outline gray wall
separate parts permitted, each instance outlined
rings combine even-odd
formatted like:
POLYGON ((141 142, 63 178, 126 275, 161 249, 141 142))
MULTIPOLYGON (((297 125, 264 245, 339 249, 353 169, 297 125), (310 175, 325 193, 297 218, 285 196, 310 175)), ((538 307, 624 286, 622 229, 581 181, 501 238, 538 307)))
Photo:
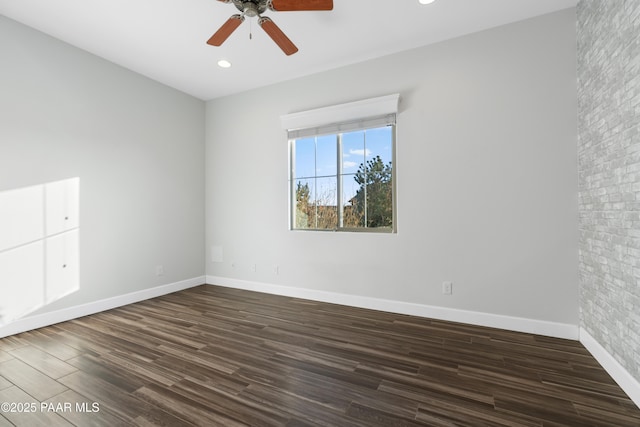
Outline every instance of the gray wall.
POLYGON ((472 35, 217 100, 207 102, 207 274, 219 277, 535 319, 578 325, 577 231, 576 88, 575 8, 472 35), (397 166, 398 234, 387 235, 348 233, 299 232, 288 231, 287 142, 278 117, 283 114, 392 93, 402 95, 398 120, 397 166), (224 262, 211 261, 211 246, 223 247, 224 262), (441 282, 454 281, 454 295, 441 295, 441 282))
MULTIPOLYGON (((40 311, 60 309, 204 275, 204 103, 0 16, 0 191, 19 188, 74 177, 80 177, 80 290, 40 311), (156 277, 156 265, 164 265, 164 276, 156 277)), ((9 283, 1 283, 0 292, 14 292, 9 283)))
POLYGON ((640 0, 619 1, 582 0, 577 7, 578 56, 579 142, 578 147, 579 169, 579 200, 580 222, 579 261, 581 326, 630 372, 640 382, 640 0))

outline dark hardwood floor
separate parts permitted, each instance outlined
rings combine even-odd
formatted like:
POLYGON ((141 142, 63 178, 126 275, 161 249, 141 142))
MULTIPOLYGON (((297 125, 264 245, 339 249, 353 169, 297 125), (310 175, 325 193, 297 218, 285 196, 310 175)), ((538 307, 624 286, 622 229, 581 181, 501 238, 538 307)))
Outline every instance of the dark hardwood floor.
POLYGON ((120 425, 291 426, 640 426, 640 411, 579 342, 445 322, 211 286, 199 287, 0 340, 0 401, 12 404, 0 411, 0 426, 116 426, 120 425))

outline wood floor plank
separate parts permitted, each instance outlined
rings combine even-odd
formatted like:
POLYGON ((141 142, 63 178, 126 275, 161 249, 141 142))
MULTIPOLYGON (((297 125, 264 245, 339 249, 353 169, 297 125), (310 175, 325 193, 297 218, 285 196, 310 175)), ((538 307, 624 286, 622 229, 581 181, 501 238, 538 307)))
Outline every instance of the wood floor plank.
POLYGON ((72 427, 73 425, 55 412, 45 411, 41 410, 41 402, 36 399, 17 387, 12 387, 7 389, 0 391, 0 402, 7 402, 13 404, 17 404, 15 412, 11 410, 7 411, 3 411, 2 415, 15 426, 34 427, 72 427))
POLYGON ((81 351, 74 348, 63 343, 59 334, 55 333, 44 334, 41 330, 32 330, 34 331, 29 331, 20 335, 21 339, 30 345, 38 348, 61 360, 65 361, 81 354, 81 351))
POLYGON ((280 408, 284 409, 296 419, 306 422, 314 423, 321 426, 331 427, 335 426, 354 427, 366 427, 370 426, 356 419, 348 418, 343 410, 336 410, 329 405, 325 405, 321 402, 309 400, 301 396, 270 386, 259 384, 253 384, 240 394, 248 402, 254 402, 257 404, 268 405, 274 408, 280 408))
POLYGON ((203 426, 212 425, 219 426, 240 427, 249 425, 229 418, 218 412, 210 410, 208 406, 195 401, 181 395, 170 389, 150 385, 135 392, 135 396, 150 405, 154 405, 177 418, 194 425, 203 426))
POLYGON ((97 403, 102 407, 104 406, 119 417, 126 419, 134 419, 140 416, 150 419, 165 419, 171 421, 174 417, 166 413, 156 406, 148 404, 135 396, 99 378, 94 377, 81 371, 78 371, 60 379, 60 382, 93 402, 97 403))
POLYGON ((391 395, 400 396, 419 403, 431 403, 435 399, 439 399, 461 405, 472 402, 476 404, 489 407, 493 407, 495 403, 495 399, 492 393, 482 389, 481 385, 467 382, 461 383, 454 377, 441 377, 437 380, 432 382, 425 381, 421 383, 415 382, 411 384, 402 383, 385 380, 381 385, 378 390, 391 395))
MULTIPOLYGON (((370 397, 376 395, 376 390, 369 387, 354 386, 340 379, 323 375, 308 369, 293 368, 286 374, 276 374, 271 376, 263 371, 259 375, 251 374, 254 380, 247 388, 257 383, 272 388, 276 388, 287 394, 294 395, 298 398, 341 412, 345 411, 351 401, 363 397, 370 397)), ((248 374, 242 369, 237 375, 241 377, 248 374)))
POLYGON ((375 426, 490 427, 640 427, 640 410, 579 342, 535 335, 213 286, 197 287, 0 340, 0 398, 22 398, 55 403, 92 401, 100 405, 100 413, 57 413, 52 422, 41 413, 32 420, 0 418, 0 427, 18 421, 24 424, 73 425, 207 426, 370 427, 375 426))
POLYGON ((8 388, 13 386, 14 384, 9 381, 2 376, 0 374, 0 390, 8 388))
POLYGON ((71 322, 65 322, 46 328, 54 328, 57 332, 57 338, 58 342, 63 343, 68 346, 79 351, 82 354, 91 354, 95 355, 107 353, 112 350, 108 346, 102 345, 92 339, 88 341, 86 331, 73 331, 73 327, 71 322))
POLYGON ((622 391, 618 385, 612 382, 606 381, 605 382, 582 378, 574 375, 570 375, 566 372, 557 372, 552 374, 544 370, 540 370, 539 377, 543 384, 551 385, 559 388, 563 388, 573 392, 579 392, 584 394, 588 394, 615 397, 626 398, 626 394, 622 391))
POLYGON ((106 354, 114 350, 124 352, 128 352, 148 361, 152 361, 162 354, 154 350, 155 345, 149 346, 145 340, 140 340, 137 333, 132 331, 108 326, 102 322, 90 319, 88 316, 83 318, 70 321, 65 325, 65 329, 69 330, 77 335, 86 336, 91 336, 92 339, 109 350, 101 353, 106 354))
POLYGON ((43 402, 51 411, 55 411, 60 416, 76 426, 89 427, 124 427, 130 425, 129 421, 119 417, 107 408, 93 405, 96 403, 72 390, 68 390, 43 402))
POLYGON ((0 363, 9 360, 13 358, 13 357, 10 353, 3 351, 0 350, 0 363))
POLYGON ((224 416, 252 426, 259 425, 268 425, 277 426, 286 424, 290 417, 285 408, 276 408, 257 402, 244 399, 240 393, 232 393, 216 387, 210 387, 189 379, 185 379, 171 388, 178 394, 192 401, 197 402, 205 407, 210 411, 214 411, 224 416))
POLYGON ((76 368, 44 351, 43 351, 30 345, 29 346, 21 347, 10 352, 11 355, 20 360, 33 367, 52 378, 56 379, 69 374, 77 370, 76 368))
POLYGON ((576 410, 580 416, 587 420, 597 421, 603 425, 616 423, 616 425, 632 427, 636 427, 640 425, 637 417, 633 416, 633 413, 627 413, 626 410, 620 410, 620 407, 609 407, 608 409, 578 404, 574 404, 576 410))
POLYGON ((0 363, 0 375, 39 401, 41 401, 52 397, 67 390, 65 386, 20 360, 13 359, 8 361, 0 363))
POLYGON ((16 336, 11 336, 0 339, 0 351, 8 352, 9 351, 28 345, 28 343, 16 336))
POLYGON ((276 355, 286 356, 293 359, 317 364, 344 370, 353 371, 357 368, 359 361, 343 357, 342 355, 334 354, 328 352, 318 351, 317 349, 304 346, 292 345, 280 343, 275 343, 267 341, 262 344, 265 348, 273 350, 276 355))
POLYGON ((398 417, 394 414, 388 413, 380 409, 362 405, 358 403, 351 403, 346 415, 368 425, 386 427, 410 427, 425 426, 421 423, 413 420, 398 417))
POLYGON ((95 377, 99 378, 128 393, 132 392, 145 385, 145 383, 125 370, 114 366, 105 364, 99 356, 88 354, 67 361, 79 370, 95 377))
MULTIPOLYGON (((569 401, 555 399, 551 402, 546 399, 528 394, 521 394, 517 396, 509 395, 497 396, 495 406, 497 410, 523 419, 536 420, 541 420, 543 427, 547 421, 550 421, 572 427, 587 426, 599 426, 599 424, 580 416, 569 401)), ((613 422, 609 425, 614 425, 619 426, 620 424, 613 422)))
POLYGON ((191 360, 186 360, 172 355, 168 355, 161 358, 154 363, 157 365, 172 370, 180 374, 181 379, 201 380, 203 383, 215 385, 218 388, 232 392, 239 392, 248 386, 248 382, 235 377, 230 373, 209 367, 191 360))
POLYGON ((183 376, 169 368, 161 365, 143 360, 137 359, 125 353, 115 352, 100 356, 100 360, 106 365, 119 367, 121 370, 126 371, 135 376, 143 381, 147 380, 153 382, 169 387, 179 380, 183 378, 183 376))
POLYGON ((145 334, 159 339, 163 343, 171 343, 180 345, 197 350, 206 346, 208 344, 200 340, 192 339, 183 331, 176 330, 172 331, 168 328, 166 330, 162 330, 157 327, 146 327, 144 330, 145 334))
POLYGON ((418 410, 416 417, 417 421, 452 423, 456 426, 486 424, 486 425, 512 427, 541 427, 542 422, 505 412, 496 412, 494 405, 487 405, 476 401, 448 399, 443 399, 439 397, 434 397, 425 402, 420 404, 418 410))
POLYGON ((223 357, 218 357, 217 355, 200 351, 194 352, 193 350, 188 351, 183 348, 177 347, 173 345, 162 345, 157 349, 164 352, 164 356, 158 359, 159 364, 163 361, 165 356, 172 356, 194 363, 203 368, 208 368, 225 373, 231 373, 235 372, 240 368, 240 364, 236 363, 232 360, 227 359, 223 357))

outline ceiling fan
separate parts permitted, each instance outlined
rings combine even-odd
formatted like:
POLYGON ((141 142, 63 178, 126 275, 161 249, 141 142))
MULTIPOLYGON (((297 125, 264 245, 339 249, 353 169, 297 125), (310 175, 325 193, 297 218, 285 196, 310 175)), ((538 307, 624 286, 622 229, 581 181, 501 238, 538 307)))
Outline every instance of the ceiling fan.
POLYGON ((283 51, 287 55, 291 55, 297 52, 298 49, 277 25, 268 17, 261 16, 266 10, 277 11, 308 11, 333 10, 333 0, 217 0, 226 3, 233 3, 238 10, 243 13, 232 15, 213 35, 206 43, 215 46, 221 46, 224 42, 238 27, 244 21, 245 16, 252 17, 257 16, 259 25, 273 40, 283 51))

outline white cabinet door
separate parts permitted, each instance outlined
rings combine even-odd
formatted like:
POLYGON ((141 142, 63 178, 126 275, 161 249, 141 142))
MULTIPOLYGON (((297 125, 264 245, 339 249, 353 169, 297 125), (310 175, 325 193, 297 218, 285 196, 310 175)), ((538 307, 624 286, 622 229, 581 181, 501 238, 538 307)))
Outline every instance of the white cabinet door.
POLYGON ((14 249, 0 253, 0 325, 10 322, 40 307, 44 304, 44 246, 43 240, 14 249))
POLYGON ((69 294, 74 292, 79 289, 79 256, 78 229, 51 237, 46 239, 46 303, 52 302, 69 294))
POLYGON ((9 249, 36 241, 44 237, 44 223, 43 216, 44 214, 43 189, 42 185, 0 192, 0 252, 9 249))
POLYGON ((79 178, 66 179, 68 180, 49 183, 45 185, 46 201, 46 234, 49 236, 73 229, 79 227, 79 178))

